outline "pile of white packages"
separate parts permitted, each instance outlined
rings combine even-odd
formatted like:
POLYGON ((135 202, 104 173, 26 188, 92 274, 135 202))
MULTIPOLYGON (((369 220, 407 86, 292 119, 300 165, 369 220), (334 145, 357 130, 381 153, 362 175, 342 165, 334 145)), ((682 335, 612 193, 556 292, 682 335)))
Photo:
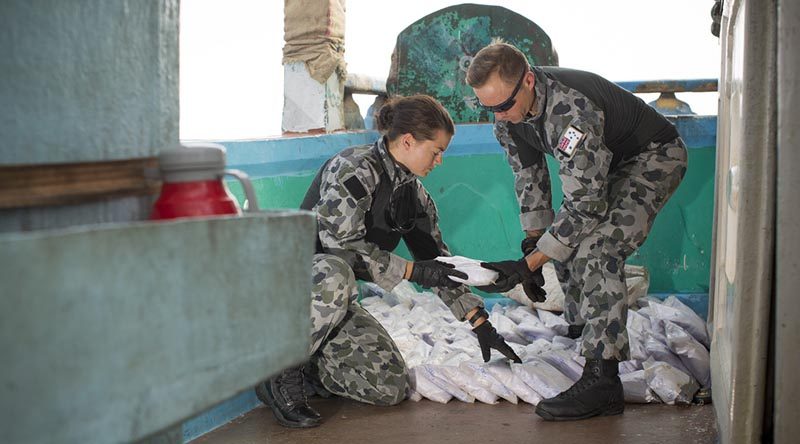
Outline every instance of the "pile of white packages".
MULTIPOLYGON (((418 292, 408 281, 404 281, 390 293, 371 283, 362 284, 362 304, 387 330, 399 348, 409 369, 411 384, 409 398, 416 401, 425 398, 442 403, 455 399, 465 402, 497 403, 501 398, 516 404, 519 400, 535 405, 541 400, 552 397, 571 386, 581 376, 584 360, 578 353, 579 344, 566 336, 568 325, 564 318, 551 312, 518 305, 493 305, 490 315, 491 323, 521 358, 522 364, 511 363, 498 352, 492 350, 492 359, 488 364, 483 362, 476 336, 471 331, 467 322, 458 322, 443 302, 431 292, 418 292)), ((637 302, 640 309, 629 309, 627 326, 632 360, 620 363, 620 374, 627 402, 646 403, 689 404, 700 387, 710 388, 709 339, 704 320, 672 295, 663 302, 653 298, 641 298, 637 302)))

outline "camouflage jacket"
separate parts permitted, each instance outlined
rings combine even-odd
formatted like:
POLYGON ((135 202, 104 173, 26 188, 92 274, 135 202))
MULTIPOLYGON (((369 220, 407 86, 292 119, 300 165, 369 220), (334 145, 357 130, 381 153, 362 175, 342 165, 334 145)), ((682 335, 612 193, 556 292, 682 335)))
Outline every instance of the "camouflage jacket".
POLYGON ((538 249, 548 256, 562 262, 568 259, 573 251, 604 217, 608 209, 608 178, 622 162, 638 154, 651 142, 670 142, 679 136, 673 125, 639 98, 597 75, 580 71, 550 67, 535 67, 533 71, 536 79, 534 89, 536 99, 532 113, 518 124, 497 121, 494 128, 496 137, 505 150, 515 178, 515 190, 520 207, 520 220, 522 228, 527 231, 542 230, 549 227, 537 244, 538 249), (553 156, 558 163, 564 198, 558 213, 553 212, 550 181, 545 154, 553 156))
MULTIPOLYGON (((330 159, 323 167, 309 190, 306 201, 316 202, 308 206, 317 213, 319 241, 323 252, 336 255, 348 262, 359 279, 372 281, 389 292, 404 278, 407 261, 392 252, 402 236, 416 261, 451 255, 442 238, 438 225, 438 214, 435 204, 417 177, 392 159, 382 138, 374 144, 347 148, 330 159), (386 206, 404 187, 410 200, 411 212, 407 222, 411 220, 412 230, 403 223, 403 233, 386 225, 386 206)), ((432 289, 448 306, 458 320, 463 320, 467 312, 478 306, 483 306, 482 299, 470 292, 468 286, 460 286, 454 289, 438 288, 432 289)))

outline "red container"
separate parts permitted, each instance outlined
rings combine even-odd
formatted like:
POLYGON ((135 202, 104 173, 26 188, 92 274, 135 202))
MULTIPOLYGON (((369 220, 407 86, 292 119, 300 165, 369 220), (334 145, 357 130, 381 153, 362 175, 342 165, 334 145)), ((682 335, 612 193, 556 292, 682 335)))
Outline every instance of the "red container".
POLYGON ((239 170, 225 170, 225 148, 220 145, 207 143, 208 144, 197 144, 164 151, 159 156, 159 166, 163 182, 160 195, 155 203, 150 220, 160 220, 187 217, 197 217, 219 215, 237 215, 243 213, 236 201, 227 188, 223 180, 224 175, 232 175, 241 181, 247 200, 248 211, 258 211, 252 184, 246 174, 239 170))

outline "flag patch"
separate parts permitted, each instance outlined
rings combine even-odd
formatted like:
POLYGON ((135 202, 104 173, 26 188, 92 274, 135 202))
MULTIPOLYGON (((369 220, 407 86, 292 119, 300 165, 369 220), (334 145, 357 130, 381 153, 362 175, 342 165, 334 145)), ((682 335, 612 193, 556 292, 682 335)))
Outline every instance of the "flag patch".
POLYGON ((570 125, 564 133, 557 146, 557 149, 563 153, 567 157, 571 158, 577 148, 582 141, 585 135, 586 134, 571 125, 570 125))

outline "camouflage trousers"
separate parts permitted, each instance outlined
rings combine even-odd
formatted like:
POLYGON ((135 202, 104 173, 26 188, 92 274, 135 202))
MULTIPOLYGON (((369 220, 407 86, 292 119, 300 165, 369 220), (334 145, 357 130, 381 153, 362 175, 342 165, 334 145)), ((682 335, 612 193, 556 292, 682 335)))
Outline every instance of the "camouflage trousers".
POLYGON ((395 405, 405 398, 408 381, 407 368, 397 346, 380 323, 357 302, 358 288, 355 276, 348 264, 337 256, 317 253, 313 259, 313 285, 311 301, 311 344, 309 352, 311 358, 307 372, 315 376, 327 390, 336 395, 375 405, 395 405))
POLYGON ((622 361, 629 359, 629 346, 626 328, 627 314, 627 288, 625 282, 624 261, 645 242, 657 214, 678 187, 686 171, 687 151, 681 138, 665 144, 651 143, 642 154, 621 163, 609 177, 608 188, 609 210, 594 232, 583 240, 566 262, 553 262, 565 296, 565 318, 572 325, 585 324, 582 333, 582 356, 593 359, 615 359, 622 361))

